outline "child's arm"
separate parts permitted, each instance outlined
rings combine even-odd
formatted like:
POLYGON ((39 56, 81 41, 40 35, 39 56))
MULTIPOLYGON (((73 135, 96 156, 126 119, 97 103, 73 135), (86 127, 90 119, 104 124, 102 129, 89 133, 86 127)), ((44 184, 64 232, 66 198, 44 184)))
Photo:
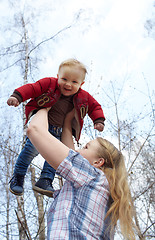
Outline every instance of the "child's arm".
POLYGON ((89 98, 88 97, 89 105, 88 114, 91 119, 93 120, 94 124, 94 129, 96 129, 101 132, 102 131, 104 130, 104 124, 105 118, 102 107, 101 106, 90 94, 88 94, 89 98))
POLYGON ((58 169, 57 168, 64 159, 68 156, 69 152, 69 148, 66 146, 60 141, 50 134, 48 130, 48 110, 46 109, 41 109, 35 114, 30 123, 27 130, 27 135, 30 139, 32 143, 43 157, 54 169, 58 169))
POLYGON ((74 146, 72 134, 72 129, 71 124, 74 117, 75 112, 74 108, 72 111, 67 114, 64 122, 63 129, 61 137, 61 142, 62 142, 67 146, 72 149, 75 149, 74 146))
POLYGON ((12 96, 13 97, 9 97, 8 101, 7 99, 7 103, 9 106, 13 106, 16 107, 20 104, 17 98, 12 96))
MULTIPOLYGON (((54 90, 56 85, 56 78, 43 78, 34 83, 29 83, 22 86, 14 90, 13 94, 12 94, 8 100, 9 100, 9 102, 7 102, 9 106, 12 104, 8 103, 11 102, 10 98, 13 97, 17 98, 19 103, 20 105, 20 103, 32 98, 35 98, 40 96, 44 93, 48 91, 49 87, 54 90)), ((12 105, 15 106, 13 103, 12 105)))

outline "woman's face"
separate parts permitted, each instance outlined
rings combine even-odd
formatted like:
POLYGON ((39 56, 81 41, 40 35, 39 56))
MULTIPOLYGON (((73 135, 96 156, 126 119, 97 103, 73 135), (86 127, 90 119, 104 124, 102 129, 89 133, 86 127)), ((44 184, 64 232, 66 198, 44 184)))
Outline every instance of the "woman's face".
POLYGON ((100 158, 96 156, 98 155, 97 154, 100 146, 99 142, 95 139, 91 141, 86 144, 85 147, 76 151, 79 152, 82 156, 88 160, 91 165, 94 165, 94 162, 100 158))

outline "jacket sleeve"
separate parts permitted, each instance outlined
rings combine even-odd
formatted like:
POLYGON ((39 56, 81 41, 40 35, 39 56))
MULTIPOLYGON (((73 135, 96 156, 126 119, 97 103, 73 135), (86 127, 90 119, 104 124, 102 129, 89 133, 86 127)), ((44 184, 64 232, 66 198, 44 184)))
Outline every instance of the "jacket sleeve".
POLYGON ((41 95, 46 92, 47 92, 48 88, 52 86, 51 82, 54 80, 55 80, 53 83, 53 88, 55 84, 54 84, 56 80, 55 78, 44 78, 37 81, 38 82, 26 84, 16 89, 15 88, 15 92, 17 92, 21 95, 23 102, 31 98, 35 98, 41 95))
POLYGON ((88 113, 89 117, 93 120, 93 122, 98 119, 101 118, 103 120, 105 120, 105 117, 101 106, 88 92, 88 113))

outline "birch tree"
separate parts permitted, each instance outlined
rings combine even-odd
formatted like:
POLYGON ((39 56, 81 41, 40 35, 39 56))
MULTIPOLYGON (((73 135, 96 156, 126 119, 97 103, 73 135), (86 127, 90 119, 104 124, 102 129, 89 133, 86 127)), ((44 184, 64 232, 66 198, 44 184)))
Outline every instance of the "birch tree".
MULTIPOLYGON (((22 80, 17 83, 16 79, 13 80, 15 85, 22 85, 26 84, 30 81, 34 81, 33 78, 38 66, 38 64, 41 60, 41 47, 54 39, 67 30, 72 27, 73 23, 61 29, 58 29, 54 34, 37 42, 37 38, 34 36, 37 35, 37 31, 34 26, 33 22, 38 20, 35 18, 39 18, 39 14, 33 9, 32 10, 30 6, 26 5, 22 8, 18 1, 9 1, 10 6, 12 7, 10 21, 11 19, 11 24, 9 23, 4 29, 6 34, 5 37, 10 37, 7 42, 8 46, 7 47, 4 40, 4 47, 1 48, 0 53, 2 63, 0 69, 1 76, 4 76, 5 74, 9 74, 9 72, 15 72, 15 68, 18 73, 18 77, 21 75, 22 80)), ((3 159, 5 164, 6 174, 5 184, 6 188, 7 207, 6 230, 7 239, 13 236, 11 225, 17 223, 18 227, 18 234, 15 230, 15 240, 19 234, 19 240, 31 239, 33 238, 41 240, 46 239, 46 231, 45 233, 46 226, 45 222, 46 218, 46 213, 49 200, 45 197, 35 192, 34 191, 34 195, 36 202, 36 206, 34 206, 37 210, 28 214, 28 201, 26 201, 28 195, 26 185, 25 188, 25 192, 23 196, 17 196, 16 199, 17 207, 13 213, 11 212, 14 216, 15 222, 10 223, 10 199, 15 197, 10 195, 8 189, 9 183, 9 179, 12 175, 13 171, 14 162, 19 152, 24 145, 25 141, 26 132, 25 119, 25 114, 24 114, 26 102, 24 102, 19 108, 18 116, 16 116, 16 120, 23 131, 24 132, 20 131, 21 135, 19 147, 16 151, 16 157, 9 154, 14 150, 12 150, 13 146, 9 140, 15 137, 15 133, 11 138, 11 134, 7 131, 8 137, 6 137, 5 145, 0 147, 4 148, 3 155, 3 159), (29 217, 36 218, 32 221, 37 223, 30 225, 29 217), (12 171, 10 171, 9 164, 6 162, 8 161, 12 163, 12 171), (10 157, 7 159, 8 155, 10 157), (17 118, 20 116, 20 119, 17 118)), ((31 164, 29 173, 31 174, 31 184, 33 185, 37 177, 38 173, 36 173, 35 167, 31 164)), ((78 21, 79 15, 78 13, 74 20, 78 21)))

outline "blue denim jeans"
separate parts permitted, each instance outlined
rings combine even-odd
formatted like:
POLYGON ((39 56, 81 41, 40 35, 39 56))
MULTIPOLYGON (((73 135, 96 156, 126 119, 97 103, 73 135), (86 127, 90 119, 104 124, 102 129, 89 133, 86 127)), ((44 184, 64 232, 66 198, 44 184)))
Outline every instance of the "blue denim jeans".
MULTIPOLYGON (((24 147, 18 157, 15 165, 14 174, 19 174, 25 176, 28 168, 31 162, 39 153, 35 148, 27 136, 26 138, 26 142, 24 147)), ((41 174, 40 178, 49 178, 52 180, 54 179, 55 173, 55 169, 53 169, 45 160, 44 165, 41 174)), ((52 126, 54 125, 49 125, 49 132, 58 139, 60 140, 61 138, 62 129, 60 127, 52 126)))

